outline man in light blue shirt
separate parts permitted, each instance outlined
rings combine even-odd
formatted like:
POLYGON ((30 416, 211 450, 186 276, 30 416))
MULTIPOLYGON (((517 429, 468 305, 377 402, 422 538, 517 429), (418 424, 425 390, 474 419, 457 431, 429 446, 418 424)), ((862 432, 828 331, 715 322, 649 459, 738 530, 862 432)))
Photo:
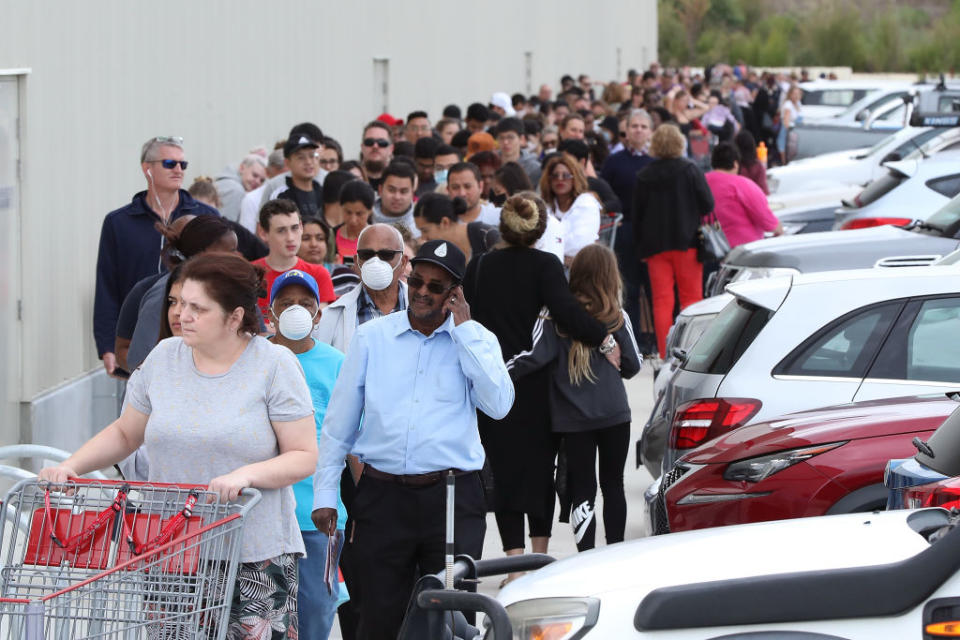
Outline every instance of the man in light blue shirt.
POLYGON ((480 557, 485 529, 485 502, 479 473, 485 457, 477 429, 476 409, 498 420, 506 415, 514 402, 514 390, 496 337, 472 319, 460 285, 465 269, 465 258, 461 250, 445 240, 425 243, 412 261, 413 271, 408 278, 408 310, 362 324, 351 342, 324 419, 314 486, 313 520, 320 531, 332 532, 336 525, 336 492, 347 452, 355 454, 364 466, 351 510, 352 530, 346 532, 357 566, 361 598, 358 637, 364 640, 395 639, 417 575, 442 570, 444 555, 445 497, 444 479, 450 472, 456 476, 455 552, 480 557))

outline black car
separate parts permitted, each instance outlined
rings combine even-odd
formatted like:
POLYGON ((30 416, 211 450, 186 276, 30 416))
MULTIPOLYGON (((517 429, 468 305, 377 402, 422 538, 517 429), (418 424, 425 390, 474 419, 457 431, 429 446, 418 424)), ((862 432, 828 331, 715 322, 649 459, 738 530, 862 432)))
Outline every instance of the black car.
POLYGON ((955 197, 925 221, 916 221, 904 227, 882 226, 863 229, 803 234, 764 239, 736 247, 728 255, 708 285, 708 295, 718 295, 731 282, 782 274, 865 268, 877 266, 893 268, 930 265, 960 247, 960 197, 955 197))

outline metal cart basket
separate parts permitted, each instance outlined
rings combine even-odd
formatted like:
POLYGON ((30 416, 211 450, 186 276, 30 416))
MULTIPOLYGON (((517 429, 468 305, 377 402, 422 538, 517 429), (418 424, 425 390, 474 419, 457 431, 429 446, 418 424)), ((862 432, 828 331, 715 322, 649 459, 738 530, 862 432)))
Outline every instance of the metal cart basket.
POLYGON ((4 501, 12 517, 4 531, 0 577, 0 639, 50 640, 92 638, 142 639, 224 638, 227 630, 245 516, 261 498, 258 491, 246 489, 238 502, 222 503, 202 486, 75 479, 59 486, 32 479, 17 483, 4 501))

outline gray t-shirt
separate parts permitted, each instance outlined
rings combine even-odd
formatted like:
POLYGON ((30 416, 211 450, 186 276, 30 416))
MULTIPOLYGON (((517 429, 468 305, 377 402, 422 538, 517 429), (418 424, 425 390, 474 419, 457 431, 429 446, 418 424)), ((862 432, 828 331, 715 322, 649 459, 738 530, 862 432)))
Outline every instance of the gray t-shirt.
MULTIPOLYGON (((270 422, 290 422, 314 414, 310 392, 298 360, 290 350, 258 336, 252 338, 241 356, 226 373, 214 376, 199 373, 194 365, 192 350, 178 337, 162 340, 150 353, 142 365, 140 375, 131 378, 126 389, 130 406, 149 415, 144 442, 149 456, 149 481, 207 485, 211 479, 246 465, 267 460, 279 455, 277 437, 270 422)), ((295 513, 295 499, 291 486, 280 489, 261 489, 262 501, 250 511, 245 527, 240 555, 240 562, 262 561, 286 553, 305 553, 295 513)))

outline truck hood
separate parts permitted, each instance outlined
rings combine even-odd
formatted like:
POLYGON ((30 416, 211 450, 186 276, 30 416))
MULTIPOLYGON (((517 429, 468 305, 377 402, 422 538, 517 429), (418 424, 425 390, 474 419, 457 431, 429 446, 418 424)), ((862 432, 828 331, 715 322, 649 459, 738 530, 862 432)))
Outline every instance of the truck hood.
POLYGON ((909 231, 889 225, 856 230, 834 231, 784 236, 760 240, 734 248, 723 262, 727 265, 742 267, 787 267, 807 272, 873 267, 879 259, 893 256, 928 255, 934 254, 943 256, 952 251, 959 245, 958 240, 909 231))
POLYGON ((605 597, 632 602, 634 609, 651 590, 667 586, 799 571, 812 571, 890 563, 911 557, 929 546, 926 540, 911 528, 906 519, 916 512, 900 510, 888 512, 815 517, 723 527, 664 535, 621 543, 582 553, 556 562, 511 583, 500 592, 498 599, 505 605, 526 599, 557 597, 605 597))
POLYGON ((792 414, 739 428, 685 455, 682 460, 695 464, 726 463, 746 458, 765 455, 781 451, 827 443, 916 432, 934 431, 960 404, 939 394, 932 396, 876 400, 842 405, 792 414))

